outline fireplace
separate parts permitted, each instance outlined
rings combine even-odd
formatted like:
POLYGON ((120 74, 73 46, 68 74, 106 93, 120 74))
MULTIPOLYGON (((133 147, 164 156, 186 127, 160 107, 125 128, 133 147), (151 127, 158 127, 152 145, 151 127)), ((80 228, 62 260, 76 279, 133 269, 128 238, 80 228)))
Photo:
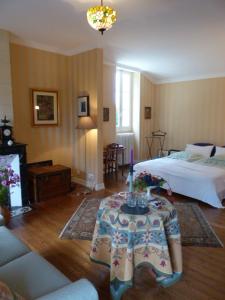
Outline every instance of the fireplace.
MULTIPOLYGON (((12 162, 15 168, 18 168, 18 164, 19 164, 19 168, 21 181, 21 199, 20 203, 24 206, 28 205, 29 204, 27 187, 27 170, 26 149, 26 144, 16 143, 15 143, 11 146, 0 144, 0 155, 5 155, 16 154, 18 155, 15 155, 12 162)), ((19 199, 16 199, 16 195, 12 196, 12 204, 14 205, 19 203, 19 199)), ((20 193, 17 189, 18 196, 19 198, 20 193)), ((16 169, 15 170, 16 173, 16 169)))

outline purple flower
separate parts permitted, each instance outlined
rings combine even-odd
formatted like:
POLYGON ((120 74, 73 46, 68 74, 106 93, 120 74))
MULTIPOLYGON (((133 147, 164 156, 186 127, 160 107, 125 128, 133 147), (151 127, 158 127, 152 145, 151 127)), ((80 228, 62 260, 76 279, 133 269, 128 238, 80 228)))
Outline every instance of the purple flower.
POLYGON ((10 166, 8 166, 5 168, 0 169, 0 188, 3 187, 9 187, 11 185, 12 187, 17 186, 19 185, 20 181, 20 176, 13 171, 10 166))
POLYGON ((8 185, 8 184, 7 180, 2 180, 1 182, 2 186, 7 187, 8 185))

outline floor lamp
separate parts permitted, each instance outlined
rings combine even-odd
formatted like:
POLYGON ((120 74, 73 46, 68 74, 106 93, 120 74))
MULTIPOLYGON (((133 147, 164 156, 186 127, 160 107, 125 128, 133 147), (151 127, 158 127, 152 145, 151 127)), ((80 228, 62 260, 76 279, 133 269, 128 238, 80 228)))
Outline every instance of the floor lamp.
MULTIPOLYGON (((87 130, 96 129, 97 127, 95 123, 91 117, 89 116, 85 116, 83 117, 79 117, 77 129, 80 129, 85 130, 85 172, 86 176, 85 181, 87 178, 86 161, 86 148, 87 140, 86 136, 87 136, 86 132, 87 130)), ((92 188, 93 190, 93 187, 92 188)))

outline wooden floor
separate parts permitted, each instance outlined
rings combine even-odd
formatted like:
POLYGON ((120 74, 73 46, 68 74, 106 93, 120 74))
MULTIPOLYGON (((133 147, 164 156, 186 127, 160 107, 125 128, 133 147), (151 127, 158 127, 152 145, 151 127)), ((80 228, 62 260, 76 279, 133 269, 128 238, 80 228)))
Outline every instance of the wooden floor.
MULTIPOLYGON (((89 260, 90 241, 82 241, 60 240, 58 236, 68 219, 69 219, 84 197, 84 195, 77 195, 76 190, 71 194, 46 201, 41 203, 37 208, 21 217, 17 217, 12 220, 8 227, 35 251, 39 252, 45 258, 59 269, 73 281, 83 277, 88 278, 96 287, 100 296, 100 300, 110 299, 109 284, 109 271, 107 267, 95 264, 89 260)), ((208 299, 225 300, 225 252, 224 248, 191 247, 183 247, 183 264, 184 274, 182 280, 173 286, 165 289, 157 286, 154 279, 147 270, 143 268, 136 270, 134 283, 134 287, 126 292, 123 297, 123 300, 129 300, 133 299, 144 300, 156 299, 163 300, 177 299, 182 300, 204 300, 208 299)), ((225 210, 221 209, 215 209, 199 203, 208 220, 225 246, 225 210)), ((110 192, 126 190, 125 179, 121 177, 116 178, 113 176, 106 179, 105 183, 107 190, 96 194, 102 197, 110 192)), ((182 196, 174 195, 171 197, 176 201, 189 201, 182 196)))

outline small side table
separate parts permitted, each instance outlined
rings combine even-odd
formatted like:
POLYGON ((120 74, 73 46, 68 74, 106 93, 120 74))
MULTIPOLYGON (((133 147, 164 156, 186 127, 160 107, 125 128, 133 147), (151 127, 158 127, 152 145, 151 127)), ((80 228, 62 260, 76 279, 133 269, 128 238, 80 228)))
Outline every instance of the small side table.
POLYGON ((172 204, 164 197, 159 197, 153 206, 150 202, 149 206, 150 212, 144 215, 133 215, 123 213, 120 208, 125 201, 120 195, 115 195, 102 200, 98 213, 93 237, 90 258, 97 263, 103 263, 110 267, 110 289, 113 300, 119 300, 124 292, 133 285, 134 268, 144 263, 148 265, 156 275, 156 279, 158 283, 165 287, 174 283, 180 279, 182 272, 182 255, 180 231, 176 210, 172 204))

